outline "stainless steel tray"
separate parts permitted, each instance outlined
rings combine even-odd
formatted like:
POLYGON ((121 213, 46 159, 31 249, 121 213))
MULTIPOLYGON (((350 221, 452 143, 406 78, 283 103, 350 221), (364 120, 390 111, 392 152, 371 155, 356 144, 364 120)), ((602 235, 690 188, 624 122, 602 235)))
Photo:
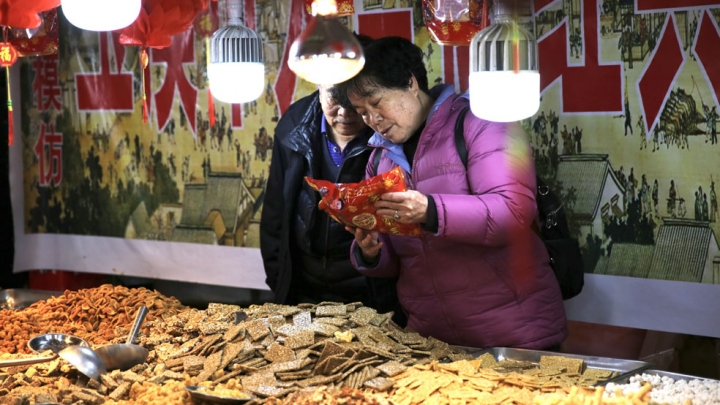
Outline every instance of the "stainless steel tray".
POLYGON ((627 384, 632 376, 636 374, 638 375, 643 374, 655 375, 662 377, 667 377, 671 378, 676 381, 681 380, 687 381, 694 380, 704 380, 717 381, 712 379, 703 377, 689 375, 683 374, 660 370, 648 369, 637 372, 631 375, 626 375, 615 377, 606 382, 612 382, 618 384, 627 384))
POLYGON ((491 348, 472 353, 477 357, 489 352, 497 361, 506 360, 511 360, 528 362, 538 364, 542 356, 559 356, 578 359, 582 359, 589 368, 613 371, 620 373, 611 379, 601 382, 600 385, 626 376, 628 377, 648 369, 652 367, 652 363, 641 361, 580 355, 564 353, 532 350, 511 348, 491 348))
POLYGON ((4 290, 0 290, 0 309, 6 309, 15 310, 22 309, 36 302, 47 299, 53 296, 58 296, 62 294, 61 292, 25 289, 6 289, 4 290))

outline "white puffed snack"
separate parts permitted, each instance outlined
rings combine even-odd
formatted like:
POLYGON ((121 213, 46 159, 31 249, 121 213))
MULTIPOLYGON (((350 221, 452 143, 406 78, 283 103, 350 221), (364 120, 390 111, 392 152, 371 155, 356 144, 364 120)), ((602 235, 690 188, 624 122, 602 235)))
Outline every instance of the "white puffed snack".
POLYGON ((611 397, 615 395, 616 390, 620 391, 625 395, 638 391, 644 383, 649 383, 654 387, 650 393, 650 404, 685 405, 689 403, 693 405, 720 405, 720 381, 715 380, 693 379, 688 381, 684 380, 675 380, 669 377, 647 374, 643 374, 631 377, 628 384, 620 384, 608 383, 604 394, 611 397))

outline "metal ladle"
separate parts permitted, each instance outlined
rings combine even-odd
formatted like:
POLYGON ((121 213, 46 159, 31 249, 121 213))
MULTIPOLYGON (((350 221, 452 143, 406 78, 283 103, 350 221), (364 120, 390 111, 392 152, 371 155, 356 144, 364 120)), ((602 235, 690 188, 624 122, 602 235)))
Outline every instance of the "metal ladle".
POLYGON ((125 344, 118 344, 108 345, 96 348, 95 351, 102 361, 108 371, 119 369, 124 371, 138 364, 142 364, 146 361, 149 354, 148 350, 141 346, 133 344, 133 343, 148 312, 147 306, 141 306, 138 310, 131 331, 125 344))
POLYGON ((48 356, 28 358, 15 359, 5 360, 0 360, 0 368, 11 367, 15 367, 36 364, 51 361, 58 357, 57 353, 52 356, 48 356))
POLYGON ((75 367, 83 374, 97 381, 100 381, 100 375, 105 374, 107 370, 104 363, 97 353, 88 347, 76 346, 69 346, 58 353, 59 356, 75 367))
POLYGON ((75 367, 83 374, 91 378, 99 381, 100 375, 106 373, 106 368, 101 358, 91 349, 87 347, 75 346, 70 346, 60 351, 55 355, 48 357, 40 357, 0 361, 0 368, 7 367, 14 367, 34 364, 46 362, 54 360, 59 356, 60 357, 75 367))

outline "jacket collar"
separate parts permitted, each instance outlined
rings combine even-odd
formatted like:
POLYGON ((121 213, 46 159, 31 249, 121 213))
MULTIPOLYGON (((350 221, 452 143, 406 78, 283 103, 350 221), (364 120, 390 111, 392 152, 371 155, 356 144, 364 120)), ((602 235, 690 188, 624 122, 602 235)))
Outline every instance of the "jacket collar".
POLYGON ((284 144, 290 149, 304 156, 310 161, 312 160, 314 135, 320 133, 320 119, 323 115, 321 105, 319 99, 319 90, 311 94, 312 98, 305 111, 297 127, 293 130, 289 136, 284 139, 284 144))

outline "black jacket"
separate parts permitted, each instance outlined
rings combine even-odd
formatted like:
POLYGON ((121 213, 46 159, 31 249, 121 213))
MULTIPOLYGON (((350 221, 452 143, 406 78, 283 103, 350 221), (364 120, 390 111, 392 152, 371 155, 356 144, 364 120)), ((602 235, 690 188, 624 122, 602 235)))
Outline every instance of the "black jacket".
MULTIPOLYGON (((318 211, 319 194, 304 181, 304 176, 318 178, 323 150, 326 146, 325 137, 321 136, 319 123, 322 116, 322 111, 317 92, 293 103, 280 120, 275 130, 275 138, 260 227, 260 241, 266 276, 266 282, 275 294, 275 302, 289 304, 296 304, 297 277, 302 270, 302 254, 311 250, 310 232, 316 220, 327 216, 318 211), (298 233, 309 237, 303 239, 295 237, 298 233)), ((382 312, 393 310, 399 313, 395 290, 395 279, 365 279, 372 302, 364 302, 382 312)), ((365 168, 372 149, 364 142, 351 147, 342 166, 338 182, 358 182, 364 178, 365 168)), ((330 261, 328 272, 333 272, 332 266, 349 266, 349 248, 347 254, 348 260, 330 261)), ((373 131, 369 131, 365 136, 369 137, 373 131)))

